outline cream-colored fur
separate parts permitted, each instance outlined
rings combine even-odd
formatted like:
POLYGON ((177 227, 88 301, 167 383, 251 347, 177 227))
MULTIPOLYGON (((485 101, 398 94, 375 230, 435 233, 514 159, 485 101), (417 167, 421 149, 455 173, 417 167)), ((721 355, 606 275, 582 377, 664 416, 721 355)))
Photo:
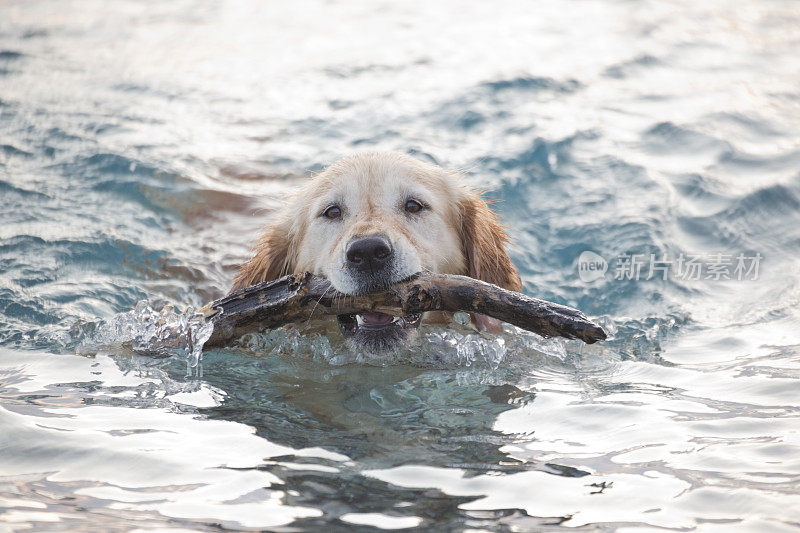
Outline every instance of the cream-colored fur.
MULTIPOLYGON (((289 274, 308 271, 328 278, 336 289, 345 293, 357 292, 356 282, 345 267, 345 247, 352 238, 380 234, 389 238, 396 256, 392 281, 399 281, 422 270, 440 273, 466 275, 516 291, 521 291, 521 280, 505 249, 509 238, 491 210, 480 196, 463 183, 459 174, 396 152, 359 154, 340 160, 309 180, 288 202, 265 231, 254 251, 254 255, 240 268, 233 289, 289 274), (423 202, 426 207, 417 214, 406 213, 404 206, 409 197, 423 202), (343 212, 340 219, 332 220, 323 216, 326 206, 338 204, 343 212)), ((477 325, 490 328, 495 325, 481 316, 477 325)))

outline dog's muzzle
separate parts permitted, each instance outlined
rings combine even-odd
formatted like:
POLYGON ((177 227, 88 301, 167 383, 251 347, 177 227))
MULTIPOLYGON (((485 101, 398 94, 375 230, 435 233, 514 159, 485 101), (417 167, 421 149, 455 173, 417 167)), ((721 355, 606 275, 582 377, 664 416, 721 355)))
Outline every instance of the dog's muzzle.
POLYGON ((347 271, 353 282, 354 289, 353 294, 364 294, 387 289, 395 281, 394 277, 396 270, 396 255, 388 238, 382 235, 374 235, 355 238, 348 243, 345 254, 347 271))
MULTIPOLYGON (((373 235, 354 238, 348 243, 345 254, 346 258, 346 268, 353 285, 352 294, 364 294, 386 290, 399 281, 397 260, 397 256, 390 240, 385 235, 373 235)), ((385 351, 404 343, 413 335, 421 320, 421 314, 412 314, 397 317, 387 314, 373 312, 357 315, 340 315, 338 319, 343 335, 354 348, 360 348, 375 352, 385 351)))

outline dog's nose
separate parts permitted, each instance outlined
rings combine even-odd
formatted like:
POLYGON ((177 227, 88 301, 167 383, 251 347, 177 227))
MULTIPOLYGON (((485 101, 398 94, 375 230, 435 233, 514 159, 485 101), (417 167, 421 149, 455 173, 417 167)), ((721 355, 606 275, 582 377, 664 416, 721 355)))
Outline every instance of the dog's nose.
POLYGON ((392 253, 392 248, 388 239, 382 236, 371 236, 357 239, 351 242, 348 246, 346 253, 346 257, 348 266, 360 269, 369 270, 377 270, 383 267, 390 260, 392 253))

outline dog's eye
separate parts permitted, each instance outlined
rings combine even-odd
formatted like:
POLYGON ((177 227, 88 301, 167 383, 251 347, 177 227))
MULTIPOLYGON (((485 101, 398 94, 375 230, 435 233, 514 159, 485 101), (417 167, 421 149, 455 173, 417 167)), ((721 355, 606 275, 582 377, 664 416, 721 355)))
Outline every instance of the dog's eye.
POLYGON ((404 208, 406 212, 414 214, 420 212, 424 207, 422 203, 414 199, 410 199, 406 201, 404 208))
POLYGON ((341 218, 342 213, 341 208, 337 205, 331 205, 326 208, 322 214, 322 216, 332 220, 341 218))

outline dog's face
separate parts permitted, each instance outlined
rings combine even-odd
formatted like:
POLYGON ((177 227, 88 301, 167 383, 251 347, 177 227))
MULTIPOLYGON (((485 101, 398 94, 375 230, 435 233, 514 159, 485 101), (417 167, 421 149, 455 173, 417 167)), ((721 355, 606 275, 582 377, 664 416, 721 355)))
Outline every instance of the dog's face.
POLYGON ((453 179, 443 171, 433 171, 415 160, 378 158, 360 159, 342 161, 329 169, 301 193, 303 203, 309 207, 302 215, 304 228, 302 241, 298 245, 296 263, 299 268, 323 275, 341 292, 354 295, 380 291, 423 270, 445 273, 463 272, 465 263, 461 248, 461 240, 455 220, 458 216, 453 179))
MULTIPOLYGON (((515 290, 520 290, 519 277, 503 248, 507 237, 482 199, 461 184, 456 174, 401 154, 389 153, 358 155, 339 161, 309 181, 289 203, 263 237, 253 258, 241 268, 235 288, 279 277, 288 273, 308 271, 328 278, 335 290, 352 295, 382 291, 422 270, 439 273, 468 275, 515 290)), ((343 333, 353 345, 375 351, 391 348, 408 340, 420 322, 420 315, 396 317, 379 313, 338 316, 343 333)))

